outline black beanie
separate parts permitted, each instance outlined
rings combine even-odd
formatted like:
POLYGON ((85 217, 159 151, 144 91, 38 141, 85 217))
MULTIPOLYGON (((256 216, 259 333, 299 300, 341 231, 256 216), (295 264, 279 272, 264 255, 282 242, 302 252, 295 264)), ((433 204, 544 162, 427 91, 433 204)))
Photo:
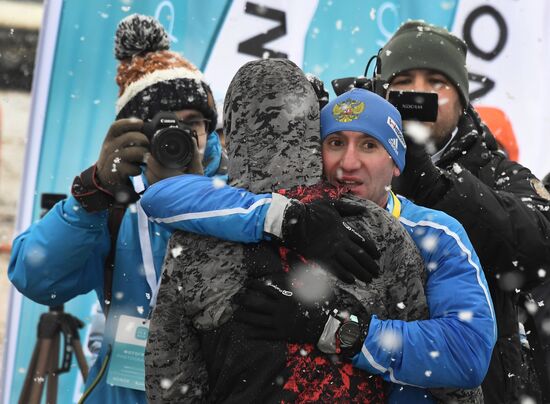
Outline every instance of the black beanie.
POLYGON ((466 64, 467 47, 464 41, 452 34, 444 28, 429 24, 422 21, 410 21, 403 24, 381 50, 380 54, 381 64, 381 75, 383 79, 389 82, 398 74, 407 70, 416 69, 427 69, 437 71, 448 77, 457 90, 464 107, 469 104, 469 85, 466 64))
POLYGON ((118 26, 115 39, 115 56, 120 62, 117 72, 116 81, 120 88, 119 97, 116 104, 117 119, 135 117, 145 120, 151 119, 160 111, 176 111, 184 109, 194 109, 200 111, 210 122, 207 128, 209 133, 215 130, 217 119, 217 112, 211 89, 203 80, 202 73, 191 63, 176 52, 169 51, 168 37, 162 25, 152 17, 137 14, 133 14, 122 20, 118 26))

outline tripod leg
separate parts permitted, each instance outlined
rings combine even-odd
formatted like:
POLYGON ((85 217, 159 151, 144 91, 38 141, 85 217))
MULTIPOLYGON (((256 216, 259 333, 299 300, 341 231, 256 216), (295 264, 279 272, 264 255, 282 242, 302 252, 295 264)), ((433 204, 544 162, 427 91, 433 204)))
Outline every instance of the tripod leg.
POLYGON ((39 351, 40 351, 39 347, 40 341, 38 340, 35 345, 31 359, 24 382, 24 384, 20 396, 18 403, 21 404, 25 404, 29 402, 29 398, 32 387, 34 375, 35 374, 39 351))
POLYGON ((51 347, 52 343, 52 339, 40 339, 38 360, 37 361, 36 371, 33 376, 33 381, 29 399, 28 404, 40 404, 41 397, 43 390, 47 373, 48 367, 48 363, 49 351, 51 347))
POLYGON ((73 351, 76 357, 76 359, 82 374, 84 382, 87 380, 88 374, 89 371, 87 362, 85 358, 80 340, 76 338, 72 340, 73 351))
POLYGON ((49 358, 48 369, 48 375, 47 382, 48 380, 47 391, 47 404, 56 404, 57 400, 58 386, 58 374, 56 373, 58 368, 60 345, 60 334, 56 334, 52 341, 52 345, 49 358))

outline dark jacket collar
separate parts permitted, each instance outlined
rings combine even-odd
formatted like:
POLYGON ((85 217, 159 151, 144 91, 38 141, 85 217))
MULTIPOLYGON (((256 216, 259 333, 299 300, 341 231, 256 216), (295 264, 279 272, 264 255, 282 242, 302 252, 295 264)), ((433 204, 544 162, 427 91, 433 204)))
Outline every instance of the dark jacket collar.
POLYGON ((468 110, 460 119, 458 125, 458 132, 447 147, 436 165, 441 168, 446 168, 450 166, 454 163, 458 163, 477 176, 479 169, 487 164, 492 159, 492 152, 497 151, 498 147, 495 139, 488 128, 483 123, 471 105, 468 110))

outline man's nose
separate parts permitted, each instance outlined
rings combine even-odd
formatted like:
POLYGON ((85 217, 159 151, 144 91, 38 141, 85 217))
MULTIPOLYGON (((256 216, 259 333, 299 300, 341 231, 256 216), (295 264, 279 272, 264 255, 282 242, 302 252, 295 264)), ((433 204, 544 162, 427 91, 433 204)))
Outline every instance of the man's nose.
POLYGON ((353 145, 349 145, 346 149, 344 154, 340 162, 340 167, 345 171, 352 171, 358 169, 360 166, 360 161, 358 157, 357 150, 353 145))

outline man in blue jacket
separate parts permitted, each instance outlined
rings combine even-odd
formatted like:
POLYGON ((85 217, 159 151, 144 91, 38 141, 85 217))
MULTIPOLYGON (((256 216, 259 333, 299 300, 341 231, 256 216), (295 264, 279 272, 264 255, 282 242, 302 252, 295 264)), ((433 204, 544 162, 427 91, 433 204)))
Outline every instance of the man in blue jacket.
MULTIPOLYGON (((440 395, 439 387, 468 388, 479 386, 487 370, 496 336, 496 324, 491 299, 479 260, 462 226, 453 218, 441 212, 421 207, 391 192, 389 183, 404 169, 406 148, 401 131, 401 117, 394 107, 377 95, 362 89, 356 89, 333 100, 321 111, 321 133, 324 171, 327 181, 366 199, 370 199, 391 212, 410 233, 425 260, 428 271, 425 288, 430 312, 430 320, 407 322, 372 317, 370 323, 361 325, 361 331, 348 320, 336 319, 328 314, 323 335, 311 335, 311 341, 326 353, 341 353, 359 367, 375 374, 382 374, 385 379, 393 383, 390 401, 395 402, 431 402, 440 395), (357 340, 359 335, 368 335, 364 341, 357 340)), ((311 228, 323 231, 322 224, 293 215, 297 202, 276 194, 255 194, 215 183, 209 179, 188 175, 163 180, 149 188, 142 199, 144 210, 155 222, 177 227, 181 229, 243 242, 256 242, 274 237, 284 239, 290 227, 295 234, 303 227, 303 235, 312 234, 311 228)), ((301 314, 288 308, 293 304, 272 304, 269 294, 260 290, 250 299, 245 298, 243 311, 239 315, 240 320, 255 327, 269 325, 273 334, 290 336, 287 319, 301 314)), ((308 327, 309 318, 291 322, 308 327)))
POLYGON ((168 50, 168 37, 162 26, 150 17, 131 15, 122 21, 117 29, 115 53, 120 62, 116 79, 120 89, 117 105, 117 119, 111 126, 103 144, 97 163, 75 178, 71 196, 58 204, 43 218, 17 237, 14 242, 9 268, 9 279, 22 294, 39 303, 51 306, 59 305, 79 295, 95 290, 104 312, 108 312, 103 340, 98 357, 90 371, 81 402, 104 403, 145 403, 143 356, 131 366, 118 357, 120 335, 125 329, 146 320, 154 299, 166 246, 171 232, 156 224, 148 221, 140 205, 138 193, 158 180, 186 172, 203 173, 201 158, 205 164, 204 173, 223 174, 224 164, 218 137, 214 132, 217 115, 211 91, 198 69, 178 54, 168 50), (171 111, 194 132, 193 160, 188 165, 176 168, 166 166, 149 152, 150 139, 143 133, 143 122, 151 119, 160 111, 171 111), (117 213, 122 214, 118 235, 112 279, 106 281, 106 261, 111 249, 110 227, 107 221, 117 213), (129 365, 136 377, 125 380, 119 369, 129 365), (122 205, 123 209, 112 209, 116 205, 122 205))

